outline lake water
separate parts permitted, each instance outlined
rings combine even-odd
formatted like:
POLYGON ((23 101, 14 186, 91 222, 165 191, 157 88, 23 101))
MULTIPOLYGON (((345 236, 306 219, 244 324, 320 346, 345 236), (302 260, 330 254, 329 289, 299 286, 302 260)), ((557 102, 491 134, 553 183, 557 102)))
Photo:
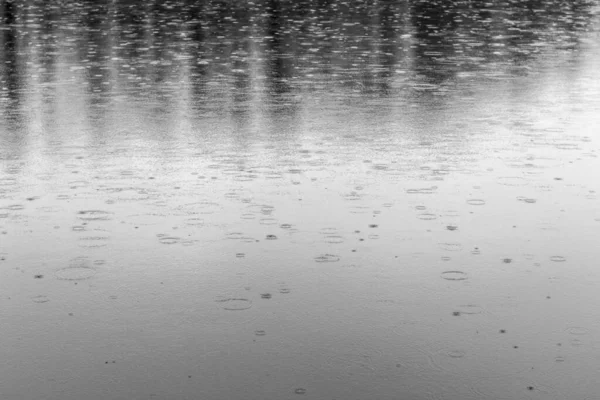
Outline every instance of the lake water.
POLYGON ((597 399, 600 392, 600 298, 599 294, 600 180, 600 8, 597 1, 260 1, 28 1, 0 2, 0 399, 55 400, 138 399, 380 399, 437 400, 597 399))

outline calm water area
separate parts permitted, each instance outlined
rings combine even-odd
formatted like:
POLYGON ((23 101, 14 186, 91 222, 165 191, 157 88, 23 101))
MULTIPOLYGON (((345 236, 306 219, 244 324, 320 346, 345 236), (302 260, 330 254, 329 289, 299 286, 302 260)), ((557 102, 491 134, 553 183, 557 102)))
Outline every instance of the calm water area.
POLYGON ((224 400, 324 399, 329 400, 592 400, 600 397, 600 159, 600 4, 594 0, 457 0, 453 1, 381 0, 130 1, 1 0, 0 11, 0 399, 5 400, 224 400))

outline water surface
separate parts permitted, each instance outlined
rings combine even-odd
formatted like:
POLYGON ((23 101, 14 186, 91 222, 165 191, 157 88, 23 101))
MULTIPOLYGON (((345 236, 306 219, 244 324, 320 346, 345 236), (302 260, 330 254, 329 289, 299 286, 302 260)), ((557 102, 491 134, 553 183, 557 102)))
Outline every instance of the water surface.
POLYGON ((596 375, 599 350, 597 242, 600 232, 599 180, 600 63, 598 2, 520 1, 479 2, 363 1, 146 2, 121 1, 71 2, 2 2, 0 33, 0 269, 0 397, 4 399, 403 399, 593 399, 600 390, 596 375))

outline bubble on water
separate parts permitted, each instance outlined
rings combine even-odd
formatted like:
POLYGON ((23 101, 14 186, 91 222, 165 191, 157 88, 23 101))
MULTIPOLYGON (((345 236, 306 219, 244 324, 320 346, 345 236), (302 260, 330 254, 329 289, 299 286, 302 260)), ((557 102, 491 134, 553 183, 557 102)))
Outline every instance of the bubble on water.
POLYGON ((250 299, 242 298, 222 297, 215 300, 221 307, 222 309, 232 311, 238 311, 250 309, 252 306, 252 302, 250 299))
POLYGON ((78 212, 78 219, 86 221, 106 221, 112 219, 112 213, 107 211, 101 210, 84 210, 78 212))
POLYGON ((336 255, 330 254, 324 254, 314 258, 315 261, 321 263, 336 262, 340 260, 340 257, 336 255))
POLYGON ((32 301, 36 303, 46 303, 50 301, 50 299, 45 295, 37 295, 39 296, 35 296, 31 297, 32 301))
POLYGON ((513 176, 515 177, 500 177, 496 180, 498 184, 506 186, 524 186, 528 184, 528 182, 525 178, 521 177, 513 176))
POLYGON ((465 202, 468 204, 474 206, 481 206, 486 204, 485 200, 481 199, 470 199, 465 202))
POLYGON ((565 262, 566 260, 566 258, 562 256, 551 256, 550 259, 551 261, 556 262, 565 262))
POLYGON ((465 272, 457 270, 452 270, 450 271, 446 271, 441 274, 441 277, 446 280, 456 281, 460 281, 468 279, 468 275, 465 272))
POLYGON ((443 243, 438 243, 438 246, 442 249, 448 251, 458 251, 462 250, 462 245, 459 243, 445 242, 443 243))
POLYGON ((437 219, 437 215, 430 213, 422 213, 417 215, 417 218, 421 220, 426 220, 426 221, 430 220, 434 220, 437 219))
POLYGON ((566 329, 569 334, 576 335, 584 335, 588 334, 588 330, 586 328, 578 326, 573 326, 566 329))
POLYGON ((332 235, 330 236, 326 236, 324 239, 325 242, 332 244, 340 244, 344 242, 344 238, 342 236, 336 235, 332 235))
POLYGON ((170 236, 164 236, 158 239, 161 244, 170 245, 179 243, 181 240, 181 238, 180 237, 170 236))
POLYGON ((294 390, 294 393, 299 395, 303 395, 306 394, 307 390, 303 388, 298 388, 294 390))

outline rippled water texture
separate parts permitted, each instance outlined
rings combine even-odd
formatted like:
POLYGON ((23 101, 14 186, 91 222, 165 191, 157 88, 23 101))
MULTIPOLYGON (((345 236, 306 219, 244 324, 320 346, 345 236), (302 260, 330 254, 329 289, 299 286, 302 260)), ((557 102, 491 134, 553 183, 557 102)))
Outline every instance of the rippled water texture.
POLYGON ((203 399, 374 399, 447 400, 598 399, 600 212, 599 200, 600 28, 598 1, 253 1, 12 1, 0 1, 0 398, 60 400, 203 399))

